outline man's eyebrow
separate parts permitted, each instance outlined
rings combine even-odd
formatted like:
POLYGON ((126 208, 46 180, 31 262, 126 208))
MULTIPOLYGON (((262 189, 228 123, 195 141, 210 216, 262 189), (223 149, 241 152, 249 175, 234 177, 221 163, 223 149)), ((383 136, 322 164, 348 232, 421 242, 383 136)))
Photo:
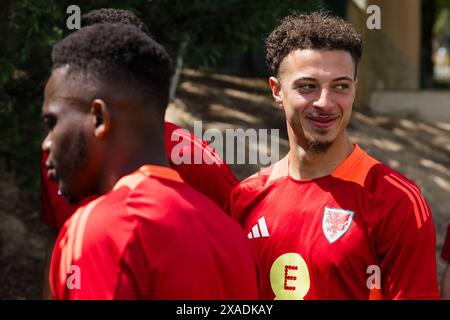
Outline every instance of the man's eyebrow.
POLYGON ((294 82, 293 80, 292 87, 293 87, 297 86, 300 82, 304 81, 317 82, 317 79, 310 77, 299 77, 301 78, 297 78, 294 82))
MULTIPOLYGON (((296 86, 303 81, 318 82, 318 79, 311 77, 301 77, 292 82, 292 86, 294 87, 296 86)), ((347 81, 354 82, 354 79, 348 76, 340 76, 342 77, 338 77, 332 80, 332 82, 343 81, 347 81)))
POLYGON ((70 101, 81 104, 84 104, 89 103, 88 99, 86 99, 74 96, 68 96, 59 95, 55 96, 56 99, 60 99, 70 101))
POLYGON ((297 79, 293 82, 295 83, 301 81, 317 81, 317 79, 316 78, 308 77, 301 77, 297 79))
POLYGON ((332 80, 335 81, 340 81, 344 80, 353 82, 354 80, 353 78, 346 76, 341 76, 343 77, 339 77, 332 80))
MULTIPOLYGON (((319 81, 315 78, 311 77, 303 77, 296 79, 294 82, 294 84, 301 81, 319 81)), ((331 81, 339 81, 343 80, 354 81, 354 79, 348 76, 342 76, 334 79, 331 81)))

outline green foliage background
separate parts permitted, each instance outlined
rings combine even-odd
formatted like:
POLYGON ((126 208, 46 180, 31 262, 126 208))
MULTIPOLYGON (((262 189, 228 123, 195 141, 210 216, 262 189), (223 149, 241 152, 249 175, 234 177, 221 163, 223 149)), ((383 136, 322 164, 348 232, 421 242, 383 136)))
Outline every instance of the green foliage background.
POLYGON ((39 173, 40 145, 45 133, 40 117, 43 91, 51 67, 50 56, 52 45, 70 31, 66 27, 66 8, 73 3, 80 6, 82 13, 104 7, 128 9, 134 11, 148 26, 155 39, 165 46, 174 59, 184 38, 189 40, 184 59, 192 68, 207 65, 213 66, 219 58, 235 48, 242 50, 262 43, 264 38, 278 22, 281 17, 294 11, 304 11, 335 6, 336 1, 304 0, 268 0, 264 1, 258 0, 122 0, 68 1, 46 0, 1 0, 0 5, 0 38, 2 43, 0 47, 0 169, 14 173, 20 183, 37 189, 39 173))
POLYGON ((436 36, 441 38, 450 36, 450 0, 438 0, 437 3, 437 16, 433 31, 436 36))

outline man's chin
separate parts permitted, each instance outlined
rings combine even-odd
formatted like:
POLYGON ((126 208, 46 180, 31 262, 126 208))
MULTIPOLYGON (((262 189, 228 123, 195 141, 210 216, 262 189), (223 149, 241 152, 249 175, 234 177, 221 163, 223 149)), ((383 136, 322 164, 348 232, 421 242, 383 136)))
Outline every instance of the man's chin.
POLYGON ((72 204, 76 204, 78 201, 70 192, 66 191, 65 190, 60 188, 59 190, 58 188, 58 195, 59 195, 63 196, 68 203, 72 204))
POLYGON ((308 140, 307 145, 307 150, 317 154, 326 153, 333 143, 333 141, 321 140, 308 140))
POLYGON ((69 186, 60 180, 58 184, 58 194, 64 197, 67 202, 71 204, 75 204, 81 200, 77 196, 75 192, 69 188, 67 187, 69 186))
POLYGON ((58 194, 62 195, 68 203, 72 204, 73 205, 82 205, 98 197, 99 195, 95 193, 90 190, 89 191, 91 192, 85 192, 89 190, 71 190, 67 188, 61 188, 58 190, 58 194))

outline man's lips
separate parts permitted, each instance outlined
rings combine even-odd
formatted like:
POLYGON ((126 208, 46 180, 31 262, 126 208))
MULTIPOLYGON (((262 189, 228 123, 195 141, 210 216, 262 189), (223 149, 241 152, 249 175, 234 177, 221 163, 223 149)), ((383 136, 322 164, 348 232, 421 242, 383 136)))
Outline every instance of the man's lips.
POLYGON ((311 124, 315 127, 322 128, 327 128, 333 125, 339 117, 340 116, 333 115, 329 115, 331 116, 306 116, 306 117, 311 124))
POLYGON ((56 180, 56 171, 54 166, 50 164, 46 163, 45 166, 47 170, 47 177, 52 180, 56 180))
POLYGON ((47 169, 47 177, 52 180, 56 181, 56 173, 55 169, 47 169))

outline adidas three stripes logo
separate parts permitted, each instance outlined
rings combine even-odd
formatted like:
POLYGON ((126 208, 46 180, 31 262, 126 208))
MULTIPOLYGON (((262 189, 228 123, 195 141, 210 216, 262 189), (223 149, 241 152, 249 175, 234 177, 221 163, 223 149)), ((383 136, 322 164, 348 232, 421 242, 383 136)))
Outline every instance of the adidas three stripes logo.
POLYGON ((267 226, 264 217, 260 217, 262 218, 258 219, 258 223, 256 224, 252 227, 252 231, 248 233, 248 238, 251 239, 262 237, 269 237, 269 234, 267 226))

